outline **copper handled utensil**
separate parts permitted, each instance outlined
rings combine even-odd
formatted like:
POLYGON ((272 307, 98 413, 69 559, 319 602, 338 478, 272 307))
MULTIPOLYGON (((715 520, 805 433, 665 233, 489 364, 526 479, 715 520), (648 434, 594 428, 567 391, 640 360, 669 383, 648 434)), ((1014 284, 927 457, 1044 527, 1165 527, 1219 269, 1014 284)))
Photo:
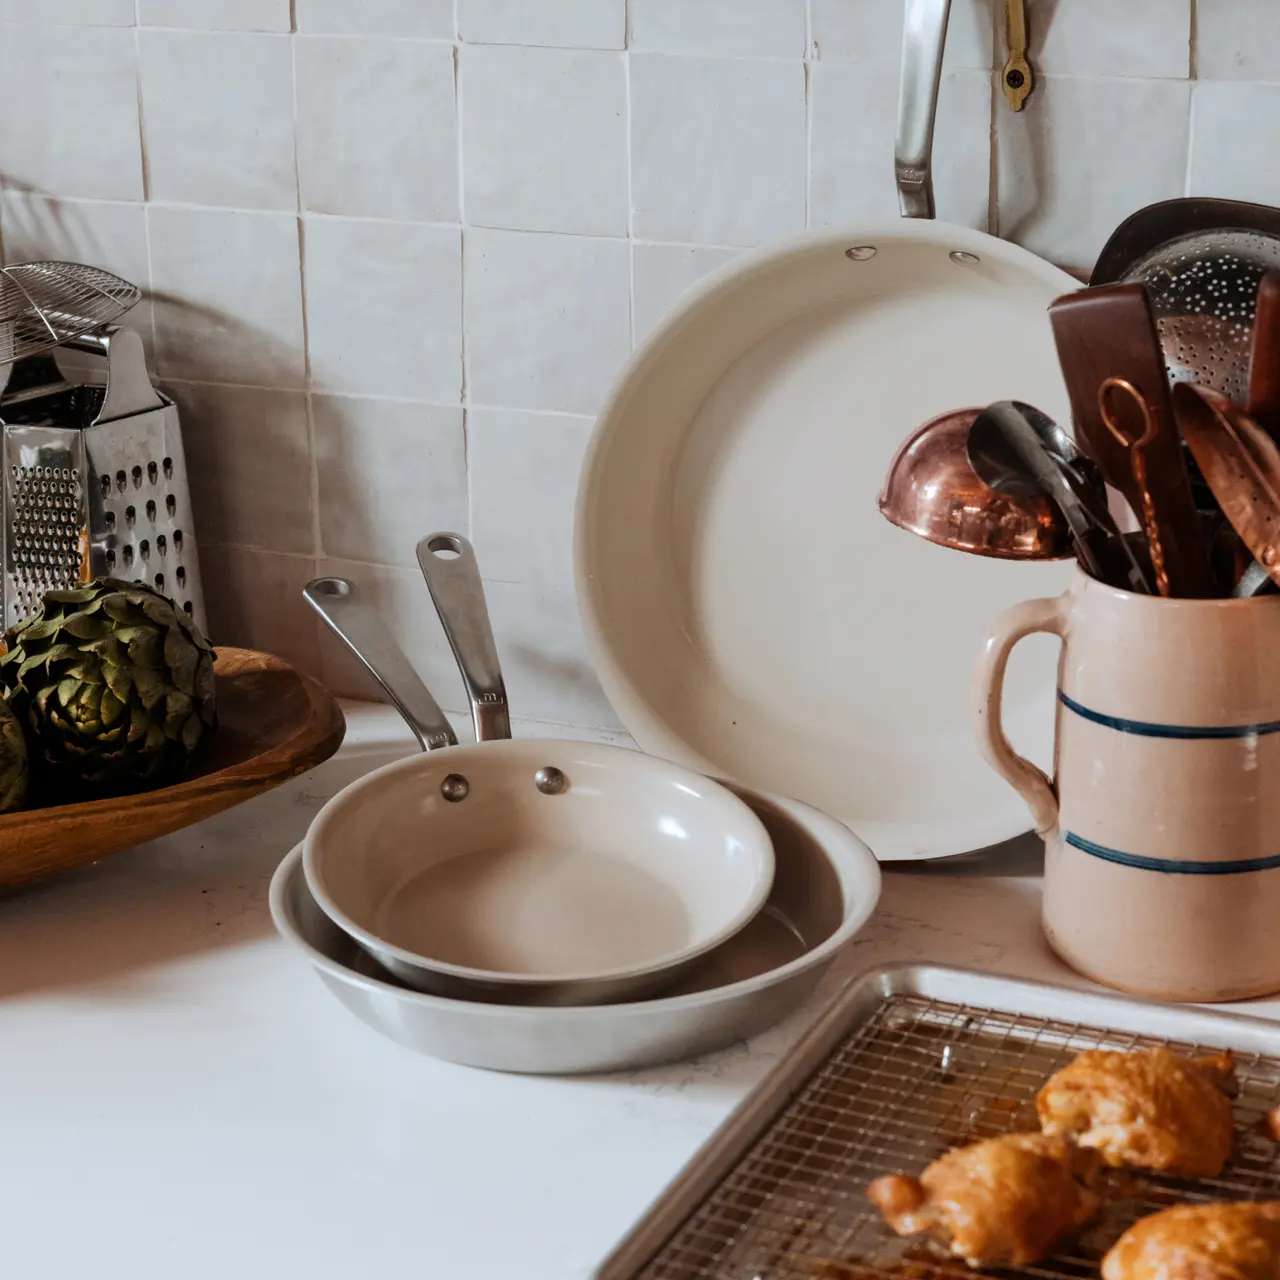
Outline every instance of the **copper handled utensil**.
POLYGON ((1157 429, 1154 417, 1144 397, 1133 384, 1119 377, 1107 377, 1100 386, 1098 393, 1098 411, 1104 426, 1128 450, 1134 479, 1139 495, 1142 522, 1155 575, 1156 590, 1159 595, 1168 597, 1172 594, 1165 559, 1160 528, 1156 515, 1148 477, 1146 450, 1156 435, 1157 429), (1138 407, 1142 429, 1138 435, 1130 435, 1108 401, 1111 392, 1122 393, 1130 398, 1138 407))
POLYGON ((992 489, 975 472, 968 458, 969 431, 981 410, 972 408, 943 414, 919 427, 895 454, 878 501, 879 509, 892 523, 934 543, 985 557, 1019 560, 1049 560, 1070 558, 1073 553, 1071 530, 1061 511, 1044 492, 1007 494, 992 489))
POLYGON ((1114 285, 1078 291, 1055 300, 1049 313, 1067 386, 1078 443, 1099 464, 1108 483, 1120 491, 1147 528, 1157 532, 1167 593, 1179 598, 1211 598, 1220 595, 1192 493, 1186 462, 1174 421, 1164 360, 1147 294, 1141 285, 1114 285), (1133 394, 1118 389, 1120 381, 1133 389, 1133 394), (1131 449, 1134 440, 1143 441, 1136 453, 1131 449), (1111 379, 1111 390, 1099 395, 1111 379), (1138 459, 1143 479, 1133 464, 1138 459))
MULTIPOLYGON (((1174 388, 1173 398, 1179 429, 1228 520, 1258 564, 1275 583, 1280 584, 1280 448, 1260 424, 1228 398, 1209 389, 1183 383, 1174 388)), ((1253 594, 1260 584, 1257 571, 1249 570, 1233 592, 1237 595, 1253 594)))

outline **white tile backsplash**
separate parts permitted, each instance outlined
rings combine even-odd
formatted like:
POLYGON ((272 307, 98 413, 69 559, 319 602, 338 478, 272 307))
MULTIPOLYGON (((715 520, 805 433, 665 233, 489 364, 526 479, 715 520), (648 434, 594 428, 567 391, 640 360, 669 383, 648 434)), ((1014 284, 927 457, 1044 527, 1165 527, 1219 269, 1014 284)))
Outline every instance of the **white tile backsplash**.
POLYGON ((795 58, 803 56, 806 39, 806 0, 631 0, 631 47, 636 50, 687 53, 795 58))
POLYGON ((750 247, 803 228, 806 220, 804 182, 806 154, 805 69, 801 62, 646 55, 631 58, 631 122, 633 229, 643 239, 750 247))
POLYGON ((303 219, 307 309, 307 338, 312 384, 319 390, 413 398, 460 405, 462 393, 462 361, 461 234, 458 228, 308 215, 303 219))
POLYGON ((1280 205, 1280 84, 1227 82, 1199 83, 1194 89, 1188 192, 1193 195, 1206 195, 1280 205), (1242 120, 1251 122, 1247 131, 1239 128, 1242 120))
POLYGON ((312 522, 311 461, 305 398, 303 392, 169 381, 162 385, 179 408, 199 545, 222 544, 307 555, 316 553, 312 522))
POLYGON ((574 593, 486 580, 485 591, 512 712, 532 719, 615 728, 620 723, 598 684, 586 649, 574 593))
POLYGON ((269 32, 290 32, 292 23, 289 0, 137 0, 139 23, 145 25, 205 30, 235 30, 269 32))
POLYGON ((593 414, 630 350, 629 283, 629 245, 622 240, 476 229, 464 233, 464 310, 470 403, 481 405, 593 414))
MULTIPOLYGON (((1269 0, 1196 0, 1196 51, 1197 75, 1203 80, 1240 80, 1280 82, 1280 6, 1269 0)), ((1241 121, 1233 121, 1233 128, 1239 129, 1241 121)))
POLYGON ((455 34, 453 0, 294 0, 298 30, 308 34, 352 34, 452 40, 455 34))
POLYGON ((1036 71, 1049 75, 1187 78, 1190 66, 1192 0, 1125 0, 1120 5, 1111 0, 1069 0, 1069 4, 1049 0, 1027 0, 1028 35, 1035 43, 1028 57, 1036 71))
POLYGON ((1000 234, 1069 268, 1089 268, 1114 227, 1140 206, 1183 194, 1187 162, 1190 85, 1187 81, 1040 77, 1034 97, 1020 114, 1001 110, 998 116, 998 201, 1000 234))
MULTIPOLYGON (((813 53, 818 59, 900 64, 904 5, 895 0, 810 0, 813 53)), ((944 66, 988 69, 992 66, 994 36, 993 7, 1003 15, 1003 0, 952 0, 944 53, 944 66)), ((1076 0, 1064 0, 1064 6, 1076 0)))
POLYGON ((210 381, 301 388, 304 378, 302 299, 297 217, 283 214, 238 212, 150 205, 148 214, 158 369, 162 376, 195 381, 210 381))
MULTIPOLYGON (((693 285, 749 248, 803 229, 899 218, 892 166, 904 11, 901 0, 0 0, 0 250, 6 258, 66 257, 113 268, 151 291, 131 316, 183 411, 215 638, 275 649, 349 693, 371 693, 370 682, 303 607, 300 587, 318 571, 344 572, 366 589, 448 707, 464 710, 461 686, 412 554, 418 536, 447 525, 471 534, 480 554, 516 717, 537 732, 619 732, 587 660, 572 590, 572 507, 593 417, 630 354, 693 285)), ((1035 89, 1021 115, 1009 111, 998 82, 1005 51, 1003 0, 952 0, 933 159, 938 216, 1009 237, 1084 276, 1114 225, 1146 202, 1191 193, 1280 202, 1280 5, 1277 0, 1026 0, 1035 89)))
POLYGON ((459 34, 464 42, 610 49, 623 49, 626 35, 626 0, 457 0, 459 34))
POLYGON ((626 70, 622 55, 610 52, 480 45, 463 47, 462 59, 462 134, 463 177, 468 221, 475 226, 625 237, 628 225, 626 70))
POLYGON ((708 247, 653 244, 635 244, 632 250, 634 340, 637 346, 644 341, 677 300, 696 282, 738 256, 740 251, 708 247))
MULTIPOLYGON (((897 68, 875 64, 868 66, 832 62, 815 64, 811 72, 810 221, 815 227, 899 216, 899 206, 894 171, 894 157, 899 75, 897 68)), ((938 218, 987 231, 990 203, 990 119, 992 88, 987 72, 960 69, 943 72, 935 137, 933 176, 938 218)))
POLYGON ((152 199, 209 206, 236 206, 255 209, 296 210, 298 202, 293 119, 292 44, 287 36, 143 29, 139 34, 143 126, 152 199), (237 93, 220 100, 220 86, 234 82, 237 93))
POLYGON ((299 36, 295 38, 298 160, 303 207, 313 212, 422 221, 457 221, 458 199, 454 50, 445 44, 404 40, 299 36))
POLYGON ((589 417, 476 408, 467 413, 467 461, 471 492, 470 514, 472 538, 485 577, 571 591, 573 586, 572 549, 573 511, 581 465, 594 419, 589 417))
POLYGON ((131 27, 135 24, 135 0, 0 0, 0 22, 41 22, 49 24, 131 27))
POLYGON ((6 186, 30 189, 57 196, 139 200, 143 197, 142 150, 139 127, 135 31, 110 27, 9 24, 0 29, 0 168, 6 186))
POLYGON ((325 679, 318 633, 320 623, 301 595, 304 586, 317 575, 315 559, 227 546, 200 547, 199 555, 211 640, 216 644, 258 649, 278 655, 317 679, 325 679))
POLYGON ((413 565, 415 543, 424 534, 441 528, 467 533, 467 478, 463 410, 410 402, 315 394, 312 408, 319 504, 320 544, 324 555, 388 565, 413 565))

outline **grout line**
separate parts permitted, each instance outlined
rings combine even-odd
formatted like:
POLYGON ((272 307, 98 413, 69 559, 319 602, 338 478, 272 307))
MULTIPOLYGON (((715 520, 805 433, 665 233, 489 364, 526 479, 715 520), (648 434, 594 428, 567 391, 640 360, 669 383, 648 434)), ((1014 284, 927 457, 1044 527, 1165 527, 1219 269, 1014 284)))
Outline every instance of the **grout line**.
POLYGON ((803 63, 805 106, 805 165, 804 188, 804 226, 808 229, 812 229, 812 215, 813 129, 814 107, 814 67, 806 58, 803 63))
POLYGON ((1188 79, 1193 81, 1198 80, 1198 39, 1199 23, 1198 0, 1189 0, 1188 51, 1188 79))

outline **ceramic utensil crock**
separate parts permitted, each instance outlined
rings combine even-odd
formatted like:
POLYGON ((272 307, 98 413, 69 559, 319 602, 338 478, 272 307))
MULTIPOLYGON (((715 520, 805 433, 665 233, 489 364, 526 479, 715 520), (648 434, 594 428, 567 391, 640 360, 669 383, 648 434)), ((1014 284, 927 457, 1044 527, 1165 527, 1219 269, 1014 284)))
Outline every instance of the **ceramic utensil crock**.
POLYGON ((1047 846, 1042 922, 1051 947, 1075 970, 1106 985, 1153 997, 1184 1001, 1226 1001, 1280 991, 1280 598, 1174 599, 1133 594, 1079 574, 1061 597, 1026 601, 1000 614, 985 639, 975 673, 972 710, 979 746, 993 767, 1022 795, 1047 846), (1013 751, 1000 724, 1002 682, 1010 653, 1019 638, 1045 631, 1062 637, 1053 780, 1013 751))

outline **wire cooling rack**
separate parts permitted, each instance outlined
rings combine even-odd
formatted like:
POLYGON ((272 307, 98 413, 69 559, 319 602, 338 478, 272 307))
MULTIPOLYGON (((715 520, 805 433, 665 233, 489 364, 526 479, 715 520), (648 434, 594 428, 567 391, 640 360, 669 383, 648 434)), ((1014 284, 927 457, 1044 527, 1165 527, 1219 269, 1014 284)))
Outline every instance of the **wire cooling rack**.
MULTIPOLYGON (((919 1240, 901 1240, 886 1227, 865 1196, 866 1183, 883 1173, 919 1171, 951 1147, 1012 1131, 1038 1129, 1033 1098, 1048 1076, 1086 1048, 1133 1049, 1163 1045, 1191 1057, 1214 1047, 910 995, 890 995, 843 1039, 710 1194, 695 1206, 657 1254, 634 1274, 647 1280, 862 1280, 890 1275, 915 1280, 968 1277, 974 1272, 919 1240)), ((1039 1266, 987 1270, 985 1274, 1063 1280, 1097 1276, 1098 1261, 1119 1235, 1139 1217, 1176 1203, 1229 1199, 1280 1199, 1280 1145, 1266 1135, 1262 1118, 1280 1099, 1280 1055, 1237 1053, 1240 1093, 1234 1104, 1237 1145, 1221 1177, 1188 1182, 1151 1175, 1113 1174, 1104 1208, 1085 1233, 1039 1266)))

